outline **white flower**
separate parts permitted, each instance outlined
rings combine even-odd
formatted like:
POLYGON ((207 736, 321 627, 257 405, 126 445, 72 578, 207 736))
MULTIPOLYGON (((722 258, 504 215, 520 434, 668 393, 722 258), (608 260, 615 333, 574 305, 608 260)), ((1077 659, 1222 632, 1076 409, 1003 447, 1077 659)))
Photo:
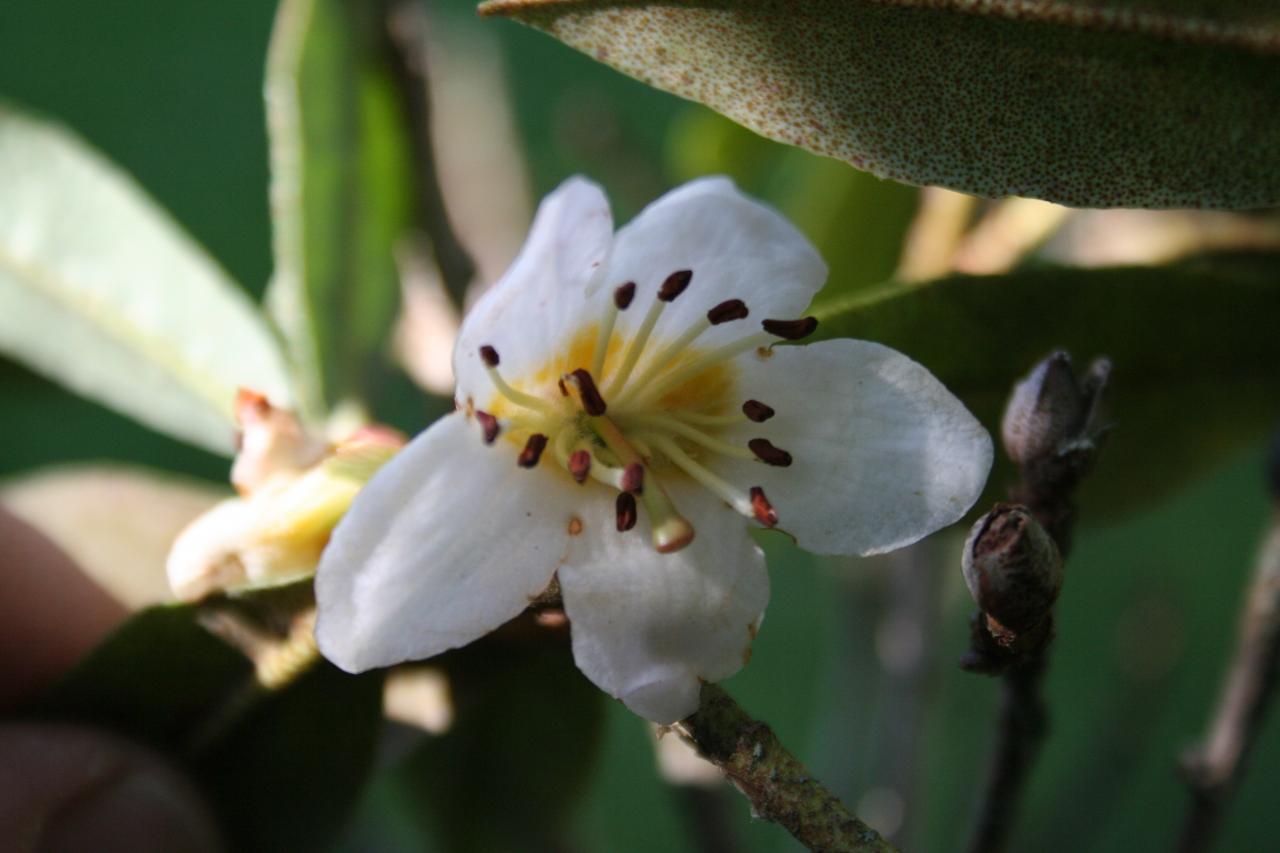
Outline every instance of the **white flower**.
POLYGON ((670 724, 696 709, 700 682, 722 680, 743 666, 770 594, 763 556, 748 534, 749 526, 777 527, 820 554, 870 554, 901 547, 959 519, 978 497, 991 464, 991 439, 967 410, 926 369, 882 345, 849 340, 772 348, 780 338, 799 338, 813 329, 812 320, 797 320, 825 279, 827 269, 813 247, 781 216, 718 178, 694 181, 657 200, 615 236, 607 200, 595 184, 573 178, 542 202, 525 246, 509 272, 469 311, 454 349, 457 411, 434 424, 373 478, 338 526, 317 570, 318 641, 325 656, 350 672, 428 657, 472 641, 515 616, 558 575, 577 664, 592 681, 649 720, 670 724))

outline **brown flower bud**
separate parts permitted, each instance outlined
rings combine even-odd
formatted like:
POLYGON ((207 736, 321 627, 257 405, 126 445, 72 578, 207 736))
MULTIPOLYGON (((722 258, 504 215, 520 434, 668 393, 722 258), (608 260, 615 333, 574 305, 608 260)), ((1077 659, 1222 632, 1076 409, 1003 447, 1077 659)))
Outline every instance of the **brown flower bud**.
POLYGON ((974 525, 964 546, 963 571, 966 583, 976 603, 991 618, 1004 627, 1020 633, 1032 629, 1047 616, 1060 591, 1063 580, 1062 558, 1052 539, 1025 507, 1013 504, 998 504, 974 525))
POLYGON ((1007 453, 1016 464, 1024 465, 1060 454, 1081 441, 1092 441, 1100 431, 1097 426, 1099 402, 1110 372, 1110 364, 1105 358, 1095 361, 1083 377, 1077 378, 1069 354, 1064 351, 1056 351, 1037 364, 1027 376, 1015 386, 1002 420, 1002 438, 1007 453))

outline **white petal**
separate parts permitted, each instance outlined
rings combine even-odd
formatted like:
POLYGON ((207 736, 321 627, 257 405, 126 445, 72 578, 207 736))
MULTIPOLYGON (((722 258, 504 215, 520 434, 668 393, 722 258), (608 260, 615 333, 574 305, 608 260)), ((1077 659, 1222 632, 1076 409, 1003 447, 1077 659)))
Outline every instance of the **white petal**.
POLYGON ((478 426, 453 413, 419 435, 369 482, 335 530, 317 571, 318 641, 323 655, 346 671, 358 671, 408 660, 422 659, 473 640, 518 614, 548 583, 566 553, 573 484, 544 468, 528 470, 517 467, 514 453, 501 443, 489 448, 482 443, 478 426))
POLYGON ((694 274, 687 291, 666 307, 656 332, 657 340, 673 338, 706 315, 707 310, 728 299, 742 299, 750 309, 749 318, 710 328, 698 341, 699 346, 717 344, 760 329, 761 319, 792 319, 801 315, 826 279, 827 268, 814 247, 792 224, 771 208, 741 193, 728 178, 704 178, 684 185, 653 202, 617 234, 608 272, 601 282, 608 285, 634 280, 638 285, 635 307, 624 313, 618 328, 629 329, 638 323, 665 278, 675 270, 690 269, 694 274))
POLYGON ((612 243, 612 215, 602 190, 595 184, 577 176, 566 181, 541 202, 522 251, 504 276, 476 302, 464 319, 454 351, 453 364, 459 401, 473 395, 478 402, 488 398, 492 387, 477 353, 482 345, 493 345, 500 354, 504 374, 512 380, 544 363, 550 355, 560 350, 577 329, 598 317, 585 297, 590 283, 603 274, 612 243))
POLYGON ((716 468, 741 487, 762 486, 778 514, 780 527, 793 534, 804 549, 823 554, 874 554, 905 546, 962 517, 982 492, 992 461, 992 442, 987 432, 959 401, 925 368, 894 350, 872 342, 835 340, 804 346, 777 347, 767 359, 752 353, 739 359, 744 395, 773 407, 778 414, 763 424, 747 424, 734 430, 739 444, 759 435, 792 454, 794 461, 790 467, 772 467, 759 462, 718 462, 716 468))
POLYGON ((745 520, 687 481, 672 478, 668 493, 697 530, 692 544, 671 555, 654 551, 643 510, 636 528, 623 534, 616 531, 612 502, 595 501, 584 518, 584 530, 559 573, 577 664, 592 681, 640 715, 660 724, 672 723, 696 710, 701 680, 716 681, 730 676, 743 666, 769 597, 763 554, 749 537, 745 520))

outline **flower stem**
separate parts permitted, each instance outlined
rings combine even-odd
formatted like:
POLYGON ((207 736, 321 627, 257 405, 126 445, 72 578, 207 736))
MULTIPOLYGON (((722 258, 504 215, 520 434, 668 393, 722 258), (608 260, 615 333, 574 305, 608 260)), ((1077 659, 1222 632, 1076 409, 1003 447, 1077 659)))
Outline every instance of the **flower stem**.
POLYGON ((1209 849, 1228 801, 1240 779, 1246 755, 1254 743, 1275 691, 1280 654, 1280 498, 1277 499, 1277 510, 1257 561, 1252 584, 1242 608, 1237 648, 1222 688, 1218 706, 1202 744, 1182 759, 1191 793, 1191 800, 1177 849, 1189 853, 1209 849))
POLYGON ((779 824, 810 850, 837 853, 889 853, 895 849, 874 830, 861 821, 811 775, 807 769, 785 748, 767 725, 748 716, 732 698, 716 685, 708 684, 702 687, 699 709, 677 725, 677 729, 692 742, 702 756, 716 765, 749 800, 755 815, 779 824))

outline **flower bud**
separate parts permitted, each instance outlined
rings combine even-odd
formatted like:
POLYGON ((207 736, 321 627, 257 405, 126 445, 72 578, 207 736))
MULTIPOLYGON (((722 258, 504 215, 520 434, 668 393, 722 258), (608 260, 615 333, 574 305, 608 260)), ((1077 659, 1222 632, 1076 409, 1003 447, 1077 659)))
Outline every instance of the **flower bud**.
POLYGON ((1062 560, 1058 549, 1050 536, 1023 506, 1012 504, 998 504, 974 525, 964 546, 963 571, 966 583, 975 601, 984 612, 1003 627, 1019 633, 1033 629, 1048 614, 1059 593, 1063 580, 1062 560))
POLYGON ((1002 438, 1007 453, 1014 462, 1021 465, 1056 455, 1074 443, 1095 438, 1098 404, 1110 372, 1110 364, 1105 358, 1095 361, 1082 379, 1077 379, 1069 354, 1064 351, 1056 351, 1037 364, 1027 376, 1015 386, 1002 420, 1002 438))
POLYGON ((196 600, 220 591, 237 591, 286 583, 312 575, 332 530, 366 482, 403 445, 403 437, 389 430, 361 430, 313 465, 294 475, 279 470, 245 497, 229 498, 192 522, 176 539, 167 560, 166 570, 173 593, 181 600, 196 600))
POLYGON ((265 396, 247 389, 240 389, 235 402, 235 416, 240 427, 239 446, 231 475, 232 483, 240 494, 248 495, 280 476, 295 476, 320 460, 327 451, 326 443, 310 435, 292 412, 273 406, 265 396))

